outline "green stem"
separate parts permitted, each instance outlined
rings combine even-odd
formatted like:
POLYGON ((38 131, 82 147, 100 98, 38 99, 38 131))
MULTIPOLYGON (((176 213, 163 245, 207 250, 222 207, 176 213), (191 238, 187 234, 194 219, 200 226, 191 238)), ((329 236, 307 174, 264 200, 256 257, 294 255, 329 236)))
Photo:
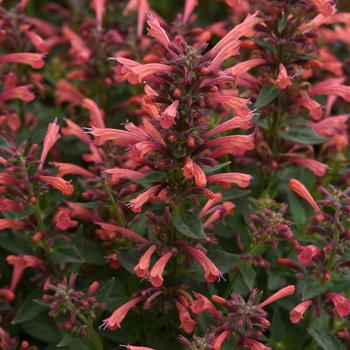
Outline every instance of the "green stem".
POLYGON ((232 291, 235 284, 238 278, 239 274, 238 272, 234 272, 234 273, 228 285, 223 294, 223 298, 227 299, 232 291))
POLYGON ((103 343, 101 339, 95 330, 93 326, 93 322, 91 320, 87 319, 85 315, 78 309, 75 306, 71 301, 67 295, 66 297, 66 301, 69 306, 73 312, 75 312, 83 324, 87 326, 88 330, 88 337, 93 344, 94 346, 94 350, 103 350, 103 343))
POLYGON ((118 226, 125 227, 125 223, 121 214, 121 212, 119 206, 115 200, 110 187, 108 184, 105 184, 105 188, 107 192, 112 208, 112 212, 114 219, 118 226))
MULTIPOLYGON (((37 228, 38 228, 40 232, 45 233, 46 231, 45 225, 43 219, 39 201, 39 197, 36 197, 36 202, 33 208, 34 208, 34 215, 36 220, 37 228)), ((53 271, 56 276, 58 275, 58 271, 55 263, 53 261, 52 263, 51 254, 51 250, 46 240, 42 239, 39 243, 40 246, 43 250, 47 261, 51 263, 51 266, 53 271)))

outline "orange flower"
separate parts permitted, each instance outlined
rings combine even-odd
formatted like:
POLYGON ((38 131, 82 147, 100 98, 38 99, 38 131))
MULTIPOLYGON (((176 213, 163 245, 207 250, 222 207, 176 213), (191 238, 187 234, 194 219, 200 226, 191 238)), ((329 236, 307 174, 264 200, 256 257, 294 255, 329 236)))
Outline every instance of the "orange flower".
POLYGON ((132 299, 118 308, 119 309, 115 310, 109 318, 103 320, 102 326, 103 328, 107 328, 111 330, 114 330, 121 327, 121 323, 124 319, 129 311, 140 302, 142 301, 142 297, 141 296, 137 296, 132 299))
POLYGON ((41 170, 47 157, 48 153, 55 144, 60 138, 59 131, 59 126, 57 123, 57 119, 55 119, 54 122, 49 124, 47 132, 45 136, 41 155, 40 160, 39 170, 41 170))
POLYGON ((262 308, 272 303, 273 302, 291 295, 294 294, 295 290, 295 286, 293 285, 289 285, 287 286, 282 288, 278 291, 268 298, 263 302, 258 305, 262 308))
POLYGON ((39 179, 44 182, 66 195, 72 195, 74 191, 74 189, 73 185, 69 182, 60 177, 46 176, 39 176, 39 179))
POLYGON ((143 254, 138 263, 134 268, 133 270, 139 278, 143 278, 144 277, 148 274, 148 270, 150 263, 151 258, 153 254, 156 250, 158 245, 154 244, 152 246, 148 248, 146 252, 143 254))
POLYGON ((192 161, 190 157, 186 157, 185 160, 185 164, 183 168, 182 167, 184 177, 188 179, 190 179, 194 177, 196 186, 203 187, 205 187, 207 182, 206 176, 204 172, 199 165, 192 161))
POLYGON ((313 301, 311 300, 306 300, 304 301, 295 307, 290 311, 290 319, 293 324, 299 323, 302 319, 304 314, 307 310, 313 303, 313 301))
POLYGON ((164 270, 166 265, 170 259, 174 254, 172 251, 169 251, 163 255, 154 265, 151 270, 149 275, 150 281, 151 284, 155 287, 160 287, 163 283, 164 282, 163 275, 164 270))
POLYGON ((304 185, 299 181, 295 179, 291 179, 289 183, 289 185, 292 191, 296 193, 310 204, 311 207, 315 210, 318 215, 319 213, 322 217, 323 216, 322 211, 318 205, 304 185))
POLYGON ((45 63, 43 59, 46 55, 42 53, 35 53, 23 52, 21 53, 14 53, 2 55, 0 55, 0 63, 21 63, 29 65, 33 68, 38 69, 42 68, 43 67, 45 63))

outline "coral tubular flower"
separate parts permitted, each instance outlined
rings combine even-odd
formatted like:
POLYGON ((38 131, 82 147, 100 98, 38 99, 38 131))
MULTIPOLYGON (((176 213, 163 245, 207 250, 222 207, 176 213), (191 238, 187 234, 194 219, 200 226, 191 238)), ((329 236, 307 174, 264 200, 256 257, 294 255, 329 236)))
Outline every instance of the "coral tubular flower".
POLYGON ((200 166, 191 160, 191 158, 187 157, 186 156, 184 168, 182 168, 183 172, 185 178, 189 179, 194 178, 195 180, 195 184, 200 187, 202 187, 206 186, 207 181, 205 173, 203 171, 200 166))
POLYGON ((310 114, 310 117, 314 120, 319 120, 322 118, 323 114, 322 106, 316 101, 309 96, 306 92, 303 92, 300 97, 296 98, 296 103, 308 110, 310 114))
POLYGON ((29 267, 33 267, 46 266, 46 262, 34 256, 28 255, 22 255, 18 256, 10 255, 6 258, 7 263, 14 266, 12 275, 12 279, 10 289, 13 293, 14 292, 18 284, 21 279, 25 269, 29 267))
POLYGON ((201 218, 205 216, 210 208, 216 204, 220 202, 221 202, 222 198, 222 194, 220 193, 216 193, 214 197, 211 199, 209 199, 201 210, 199 214, 200 219, 201 218))
POLYGON ((121 179, 126 178, 133 179, 137 179, 146 175, 141 172, 133 170, 128 169, 116 168, 110 168, 112 169, 107 169, 102 172, 112 175, 112 177, 110 181, 111 184, 115 184, 116 183, 121 179))
POLYGON ((336 11, 335 7, 333 4, 333 0, 310 0, 310 1, 323 16, 333 16, 336 11))
POLYGON ((221 64, 227 59, 231 57, 239 54, 240 45, 240 41, 238 40, 234 40, 222 48, 217 54, 208 67, 208 72, 216 71, 220 68, 221 64))
POLYGON ((233 135, 220 137, 216 139, 212 140, 207 143, 208 147, 216 147, 211 154, 211 157, 216 158, 220 157, 227 154, 231 154, 235 156, 242 156, 246 152, 254 149, 254 134, 248 135, 233 135))
POLYGON ((230 184, 237 184, 239 187, 244 188, 248 187, 252 178, 252 176, 247 174, 239 173, 220 173, 222 174, 218 174, 207 176, 208 183, 214 183, 219 185, 223 185, 225 188, 230 186, 230 184))
POLYGON ((4 230, 10 228, 15 230, 19 230, 23 229, 26 225, 24 222, 15 220, 16 219, 7 219, 3 218, 1 219, 0 220, 0 230, 4 230))
POLYGON ((258 13, 247 16, 245 20, 241 23, 237 25, 217 43, 209 52, 210 57, 215 57, 221 50, 232 42, 238 39, 243 36, 248 38, 253 36, 255 32, 254 32, 253 28, 258 21, 256 17, 258 13))
POLYGON ((95 138, 96 144, 100 146, 109 141, 113 141, 116 145, 123 146, 129 146, 133 144, 147 140, 146 136, 135 133, 129 131, 107 128, 99 128, 93 127, 90 132, 95 138))
POLYGON ((60 177, 46 176, 39 176, 39 179, 44 182, 68 196, 73 194, 74 190, 74 189, 73 185, 69 182, 60 177))
POLYGON ((66 25, 65 25, 62 30, 63 34, 68 41, 70 42, 71 46, 71 48, 70 53, 76 58, 78 63, 81 64, 85 63, 90 57, 91 56, 91 52, 89 48, 85 45, 84 41, 72 30, 66 25))
POLYGON ((110 231, 114 232, 119 233, 127 238, 140 242, 144 243, 148 242, 147 240, 138 234, 126 228, 118 226, 113 224, 103 223, 98 223, 98 224, 103 230, 110 231))
POLYGON ((230 68, 227 71, 229 74, 235 77, 237 77, 241 75, 251 69, 259 65, 265 64, 267 61, 264 59, 252 59, 242 62, 241 62, 230 68))
POLYGON ((272 350, 272 348, 266 346, 260 342, 257 341, 253 339, 248 338, 245 340, 245 344, 249 347, 250 350, 272 350))
POLYGON ((217 126, 206 133, 206 136, 209 137, 219 133, 238 128, 245 130, 251 128, 252 124, 252 117, 251 113, 248 113, 247 116, 243 117, 244 116, 240 117, 236 116, 217 126))
POLYGON ((329 300, 334 304, 336 311, 340 317, 345 317, 349 315, 350 313, 350 299, 345 298, 343 295, 336 293, 332 292, 328 292, 326 293, 325 294, 325 298, 329 300))
POLYGON ((147 63, 149 64, 139 65, 133 68, 131 68, 131 70, 138 78, 140 83, 142 82, 144 78, 150 75, 161 73, 171 72, 174 69, 170 66, 165 64, 157 63, 147 63))
POLYGON ((0 93, 0 102, 1 102, 14 99, 19 99, 25 102, 30 102, 34 100, 35 99, 35 95, 30 91, 31 86, 29 85, 22 85, 24 86, 19 86, 8 89, 3 92, 0 93))
POLYGON ((90 126, 98 128, 105 128, 104 119, 103 113, 94 101, 88 98, 84 98, 82 102, 82 107, 87 109, 90 113, 90 126))
POLYGON ((289 296, 295 293, 295 286, 293 285, 289 285, 285 287, 284 287, 278 291, 261 303, 258 306, 262 308, 278 300, 289 296))
POLYGON ((160 118, 160 123, 161 127, 165 129, 169 129, 171 127, 175 124, 175 119, 177 112, 178 104, 179 106, 179 101, 175 101, 165 109, 164 112, 161 113, 160 118))
POLYGON ((149 274, 149 278, 150 282, 154 287, 161 287, 164 281, 163 277, 163 273, 167 263, 174 254, 174 252, 170 251, 166 253, 154 264, 149 274))
POLYGON ((53 121, 55 122, 49 124, 47 132, 44 139, 42 151, 40 159, 39 171, 40 170, 44 167, 43 166, 49 152, 55 144, 60 138, 61 137, 59 133, 59 125, 57 124, 57 120, 53 121))
POLYGON ((165 31, 161 26, 159 22, 155 17, 150 15, 148 20, 147 23, 149 26, 148 31, 148 35, 151 37, 155 38, 164 48, 168 49, 168 48, 170 41, 165 31))
POLYGON ((115 310, 109 318, 103 320, 102 326, 103 328, 107 328, 111 330, 115 330, 121 327, 121 323, 124 319, 129 311, 133 308, 140 302, 142 301, 142 296, 138 296, 133 298, 129 301, 121 306, 116 310, 115 310))
POLYGON ((288 86, 292 85, 292 83, 287 71, 284 65, 282 64, 280 64, 279 69, 279 73, 276 82, 278 86, 281 90, 285 90, 288 86))
POLYGON ((106 9, 106 0, 92 0, 91 7, 95 10, 96 16, 96 20, 98 28, 101 30, 102 26, 103 17, 106 9))
POLYGON ((140 212, 143 205, 149 201, 151 197, 155 196, 159 191, 161 187, 161 185, 156 185, 151 187, 146 191, 140 194, 134 199, 129 202, 128 206, 135 212, 140 212))
POLYGON ((221 278, 222 278, 222 274, 220 271, 210 259, 199 249, 187 245, 186 244, 185 249, 189 254, 195 258, 202 267, 205 273, 204 279, 209 283, 212 283, 221 278))
POLYGON ((151 258, 153 254, 156 250, 158 245, 154 244, 152 246, 148 248, 146 252, 143 254, 138 263, 134 268, 133 270, 139 278, 141 278, 145 277, 148 273, 149 266, 150 264, 151 258))
POLYGON ((177 302, 176 301, 176 305, 177 307, 179 312, 179 316, 181 325, 181 328, 187 333, 192 333, 196 323, 191 317, 188 311, 187 310, 181 303, 177 302))
POLYGON ((311 300, 306 300, 304 301, 292 309, 289 314, 290 320, 293 324, 295 324, 299 323, 302 319, 304 314, 313 303, 313 301, 311 300))
POLYGON ((98 216, 91 211, 85 207, 77 203, 66 201, 67 206, 68 206, 71 211, 71 216, 74 218, 84 221, 96 221, 98 220, 98 216))
POLYGON ((196 300, 194 300, 191 304, 191 311, 195 314, 199 314, 205 311, 209 312, 212 316, 219 320, 222 319, 222 313, 218 311, 210 300, 203 295, 199 293, 194 293, 196 300))
POLYGON ((231 330, 225 330, 219 334, 213 341, 212 344, 213 350, 221 350, 222 346, 225 341, 229 336, 232 333, 231 330))
POLYGON ((95 177, 95 175, 91 172, 77 165, 71 163, 51 162, 51 164, 57 168, 58 168, 57 176, 59 177, 63 177, 68 174, 80 175, 84 177, 89 178, 95 177))
POLYGON ((342 78, 330 78, 314 85, 313 86, 310 92, 311 97, 312 96, 319 95, 324 95, 337 96, 343 98, 346 102, 350 102, 350 86, 345 85, 341 84, 342 78))
POLYGON ((312 159, 297 156, 293 157, 289 157, 289 160, 293 163, 301 165, 309 169, 313 172, 315 176, 320 177, 324 176, 328 168, 328 165, 312 159))
POLYGON ((46 56, 45 55, 44 53, 34 53, 25 52, 21 53, 14 53, 2 55, 0 55, 0 63, 21 63, 29 65, 33 68, 38 69, 42 68, 46 62, 42 59, 46 56))
POLYGON ((187 23, 190 16, 194 9, 198 4, 198 1, 196 0, 186 0, 185 3, 184 12, 182 20, 182 21, 185 25, 187 23))
POLYGON ((299 181, 295 179, 291 179, 289 183, 291 190, 297 194, 309 203, 310 206, 314 209, 317 214, 319 214, 323 215, 321 210, 320 208, 314 199, 304 185, 299 181))
POLYGON ((313 245, 309 245, 300 248, 300 251, 298 255, 298 259, 303 266, 307 266, 311 262, 314 257, 318 255, 320 251, 319 248, 313 245))
POLYGON ((56 101, 59 105, 60 104, 67 102, 74 106, 80 106, 84 98, 83 94, 69 82, 63 79, 62 79, 60 80, 59 80, 56 86, 56 96, 57 94, 56 101))

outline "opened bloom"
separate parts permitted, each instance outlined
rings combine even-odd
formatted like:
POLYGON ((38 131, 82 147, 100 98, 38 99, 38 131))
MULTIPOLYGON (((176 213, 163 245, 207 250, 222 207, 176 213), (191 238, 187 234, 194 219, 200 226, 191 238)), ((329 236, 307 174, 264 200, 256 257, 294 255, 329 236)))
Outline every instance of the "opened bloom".
POLYGON ((311 300, 306 300, 304 301, 295 307, 290 311, 290 319, 293 324, 299 323, 302 319, 304 314, 307 310, 313 303, 313 301, 311 300))
POLYGON ((121 323, 124 319, 129 311, 133 308, 141 301, 142 301, 142 296, 138 296, 133 298, 129 301, 121 306, 116 310, 114 311, 110 317, 104 320, 103 321, 103 325, 102 323, 103 328, 107 328, 111 330, 113 330, 117 329, 121 327, 121 323))

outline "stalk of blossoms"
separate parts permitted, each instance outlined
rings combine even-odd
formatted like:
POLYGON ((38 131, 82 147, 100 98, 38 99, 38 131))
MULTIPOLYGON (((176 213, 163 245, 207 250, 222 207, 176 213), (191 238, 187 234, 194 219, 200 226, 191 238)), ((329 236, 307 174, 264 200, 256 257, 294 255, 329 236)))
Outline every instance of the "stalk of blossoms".
MULTIPOLYGON (((214 183, 226 188, 235 185, 244 188, 248 187, 252 176, 238 172, 224 173, 209 172, 225 155, 240 156, 254 148, 254 133, 248 130, 252 127, 252 114, 248 106, 249 101, 237 96, 238 92, 231 89, 234 79, 221 69, 222 64, 229 58, 239 53, 240 38, 253 36, 257 17, 249 14, 245 21, 233 29, 212 49, 206 51, 206 44, 199 47, 191 46, 182 36, 172 40, 153 15, 148 18, 149 34, 166 49, 161 63, 141 63, 122 57, 115 57, 120 71, 131 82, 143 83, 142 117, 139 123, 126 122, 123 130, 93 126, 88 132, 93 136, 96 144, 102 146, 107 144, 128 149, 136 166, 105 169, 104 173, 110 175, 112 184, 130 179, 143 187, 135 186, 136 196, 127 203, 131 211, 140 215, 144 213, 153 224, 153 237, 145 237, 146 241, 139 248, 144 252, 134 270, 139 278, 147 278, 154 288, 159 288, 160 295, 174 287, 172 306, 178 312, 182 330, 192 332, 196 322, 190 318, 188 297, 179 297, 177 289, 181 272, 189 263, 198 262, 204 271, 204 278, 207 283, 214 283, 223 276, 216 264, 206 254, 210 241, 206 231, 213 232, 214 224, 233 212, 234 204, 227 202, 207 205, 200 215, 192 209, 189 200, 199 201, 206 197, 211 199, 216 196, 209 186, 214 183), (153 202, 160 203, 164 217, 158 219, 153 202), (221 112, 218 118, 211 114, 213 110, 221 112), (243 135, 236 132, 245 131, 243 135), (149 182, 143 181, 149 177, 149 182)), ((110 329, 119 328, 122 320, 130 309, 142 303, 148 303, 141 294, 115 311, 103 324, 110 329)))

